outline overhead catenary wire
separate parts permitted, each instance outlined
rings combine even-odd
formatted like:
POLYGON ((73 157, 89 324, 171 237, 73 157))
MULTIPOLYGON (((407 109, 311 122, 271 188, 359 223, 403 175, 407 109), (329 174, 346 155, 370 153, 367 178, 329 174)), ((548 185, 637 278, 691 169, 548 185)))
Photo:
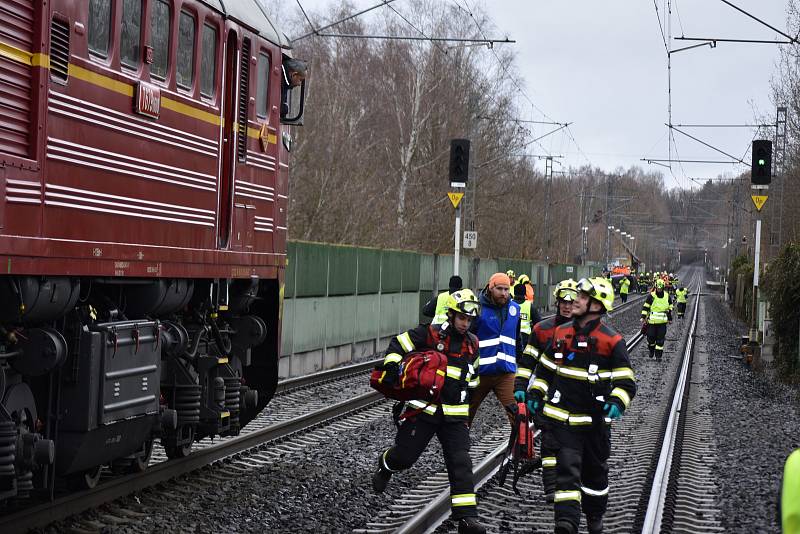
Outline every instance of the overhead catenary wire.
POLYGON ((313 31, 290 40, 293 42, 299 41, 335 26, 351 20, 380 7, 387 6, 397 0, 384 0, 378 4, 372 6, 334 22, 320 28, 315 29, 299 0, 296 0, 313 31))

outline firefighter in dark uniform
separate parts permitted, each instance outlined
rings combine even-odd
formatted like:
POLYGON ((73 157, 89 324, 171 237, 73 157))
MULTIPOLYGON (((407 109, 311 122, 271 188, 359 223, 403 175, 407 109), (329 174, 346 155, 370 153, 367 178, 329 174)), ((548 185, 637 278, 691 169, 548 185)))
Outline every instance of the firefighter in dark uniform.
POLYGON ((603 315, 613 308, 613 289, 608 279, 596 277, 579 281, 577 296, 573 304, 572 321, 556 328, 551 348, 541 355, 536 370, 536 378, 530 390, 532 409, 541 409, 556 449, 555 533, 560 534, 577 534, 582 509, 586 517, 588 532, 592 534, 602 533, 604 516, 608 499, 608 458, 610 454, 610 421, 620 418, 634 396, 636 389, 634 377, 624 339, 615 329, 603 322, 603 315))
MULTIPOLYGON (((519 360, 515 381, 515 391, 514 395, 517 402, 525 402, 533 372, 539 360, 540 355, 545 353, 550 347, 556 327, 569 322, 572 314, 572 304, 576 297, 577 283, 571 279, 560 281, 554 289, 553 294, 556 300, 556 315, 541 321, 534 325, 533 332, 519 360)), ((550 435, 547 431, 547 422, 540 419, 537 423, 537 427, 542 431, 541 438, 542 480, 546 503, 552 503, 554 498, 556 481, 556 469, 557 460, 550 435)))
POLYGON ((672 321, 672 306, 669 295, 665 289, 665 282, 661 279, 655 280, 655 290, 650 293, 646 298, 641 313, 641 321, 647 323, 647 336, 649 352, 650 357, 659 360, 662 358, 668 323, 670 325, 672 321))
POLYGON ((473 319, 479 315, 480 307, 479 301, 471 290, 465 289, 452 293, 448 302, 447 321, 439 325, 422 325, 394 337, 388 346, 383 364, 384 372, 381 380, 386 383, 397 381, 403 356, 412 352, 431 350, 442 352, 448 356, 447 374, 438 403, 414 400, 408 402, 393 446, 378 457, 378 468, 372 478, 373 489, 379 493, 384 491, 393 473, 410 468, 424 451, 432 437, 436 435, 441 443, 450 483, 452 519, 458 520, 458 534, 482 534, 487 531, 477 518, 477 505, 473 479, 468 425, 470 391, 477 386, 479 379, 476 367, 478 363, 478 339, 468 331, 473 319))

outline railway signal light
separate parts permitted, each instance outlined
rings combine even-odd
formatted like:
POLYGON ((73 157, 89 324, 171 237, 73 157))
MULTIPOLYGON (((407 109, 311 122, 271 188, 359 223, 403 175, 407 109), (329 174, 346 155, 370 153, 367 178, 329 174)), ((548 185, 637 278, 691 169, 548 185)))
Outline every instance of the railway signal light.
POLYGON ((752 144, 751 184, 755 185, 770 185, 772 174, 771 157, 772 159, 772 142, 768 140, 754 140, 752 144))
POLYGON ((468 139, 451 139, 450 149, 449 176, 451 187, 465 187, 468 179, 470 142, 468 139))

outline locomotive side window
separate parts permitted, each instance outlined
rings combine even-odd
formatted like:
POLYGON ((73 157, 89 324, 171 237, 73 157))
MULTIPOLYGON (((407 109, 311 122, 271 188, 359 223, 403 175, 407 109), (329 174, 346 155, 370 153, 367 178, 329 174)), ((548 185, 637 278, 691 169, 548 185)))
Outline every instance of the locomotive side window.
POLYGON ((122 64, 136 69, 141 59, 140 47, 141 39, 142 0, 123 0, 122 13, 120 48, 120 55, 122 64))
POLYGON ((88 41, 89 49, 92 53, 103 57, 107 57, 109 45, 110 30, 111 22, 111 0, 90 0, 89 6, 88 27, 88 41))
POLYGON ((169 38, 171 31, 171 17, 169 4, 163 0, 158 0, 153 3, 150 19, 151 44, 153 51, 153 61, 150 67, 151 76, 164 80, 167 74, 169 53, 169 38))
POLYGON ((178 85, 185 89, 191 89, 193 80, 195 33, 195 20, 194 16, 187 12, 181 11, 180 16, 178 32, 177 65, 176 63, 176 80, 178 85))
POLYGON ((268 87, 270 67, 270 63, 269 56, 264 53, 260 53, 258 62, 257 85, 257 116, 264 118, 268 116, 268 87))
POLYGON ((216 68, 217 48, 217 32, 215 28, 205 23, 203 29, 201 53, 201 71, 200 76, 201 94, 210 98, 214 96, 214 85, 216 68))

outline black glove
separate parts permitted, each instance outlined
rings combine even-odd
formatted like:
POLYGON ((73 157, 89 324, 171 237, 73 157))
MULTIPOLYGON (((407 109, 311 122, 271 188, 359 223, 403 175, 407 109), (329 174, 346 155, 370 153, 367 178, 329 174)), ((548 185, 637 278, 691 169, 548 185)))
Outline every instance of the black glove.
POLYGON ((398 383, 399 377, 399 366, 397 362, 389 362, 383 366, 384 373, 380 383, 392 386, 398 383))

